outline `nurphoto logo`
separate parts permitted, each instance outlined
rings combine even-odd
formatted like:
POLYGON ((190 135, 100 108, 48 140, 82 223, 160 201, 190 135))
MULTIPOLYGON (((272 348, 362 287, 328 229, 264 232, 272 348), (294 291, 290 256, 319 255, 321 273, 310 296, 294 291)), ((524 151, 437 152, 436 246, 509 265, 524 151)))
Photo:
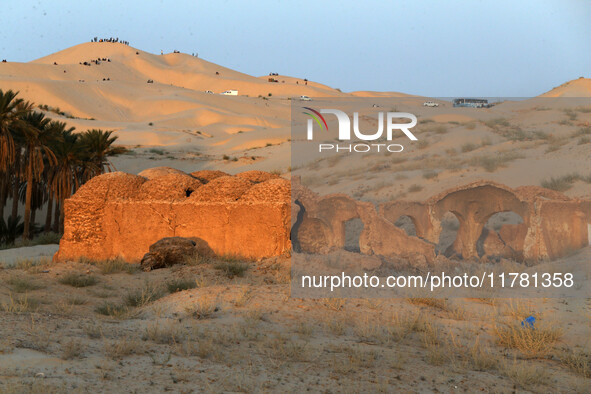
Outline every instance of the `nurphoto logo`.
MULTIPOLYGON (((309 107, 304 107, 305 112, 302 112, 310 118, 307 121, 307 139, 311 141, 314 139, 314 129, 316 124, 325 138, 328 135, 324 134, 329 131, 328 124, 323 114, 335 115, 338 123, 338 140, 343 141, 352 141, 351 129, 353 132, 354 138, 361 141, 376 141, 382 137, 385 129, 386 133, 386 141, 391 141, 396 135, 395 131, 401 131, 406 137, 412 141, 418 141, 417 137, 409 130, 417 125, 417 118, 414 114, 402 112, 378 112, 377 131, 361 132, 359 122, 360 117, 358 112, 353 112, 353 127, 351 127, 351 118, 344 111, 336 109, 324 109, 316 110, 309 107), (411 122, 397 123, 399 119, 409 119, 411 122)), ((336 152, 363 153, 371 151, 382 152, 402 152, 404 148, 401 144, 373 143, 339 144, 327 143, 318 143, 319 152, 330 151, 336 152)))

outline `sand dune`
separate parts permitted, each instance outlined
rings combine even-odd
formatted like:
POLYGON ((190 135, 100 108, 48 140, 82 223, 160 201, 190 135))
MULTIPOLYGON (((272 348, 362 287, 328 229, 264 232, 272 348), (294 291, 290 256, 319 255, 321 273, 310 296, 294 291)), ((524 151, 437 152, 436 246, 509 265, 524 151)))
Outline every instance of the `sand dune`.
POLYGON ((132 146, 166 146, 203 151, 216 155, 226 154, 226 150, 248 150, 269 144, 276 145, 289 140, 290 103, 288 99, 302 95, 313 97, 346 97, 350 95, 316 82, 285 76, 272 76, 279 82, 268 82, 269 77, 254 77, 186 54, 176 53, 156 55, 118 43, 84 43, 27 63, 0 63, 0 83, 3 89, 18 90, 22 98, 65 112, 65 117, 52 112, 47 113, 53 118, 63 118, 78 129, 99 128, 115 130, 120 143, 132 146), (216 93, 231 89, 238 90, 238 96, 224 96, 216 93), (230 135, 240 136, 237 141, 227 140, 230 135), (271 131, 280 128, 284 130, 278 133, 271 131), (91 61, 99 59, 98 64, 91 61))
POLYGON ((581 77, 581 78, 575 80, 569 81, 539 96, 540 97, 591 97, 591 79, 581 77))
MULTIPOLYGON (((397 111, 407 111, 441 124, 480 122, 497 117, 512 117, 524 127, 535 123, 544 132, 557 134, 554 129, 556 112, 532 111, 532 108, 561 107, 564 103, 549 102, 567 97, 591 97, 591 79, 579 79, 568 82, 536 98, 515 102, 505 102, 492 109, 475 111, 467 108, 453 108, 449 102, 438 100, 439 108, 425 108, 422 104, 428 98, 397 92, 358 91, 346 93, 317 82, 281 75, 255 77, 183 53, 153 54, 118 43, 84 43, 27 63, 0 63, 0 86, 4 89, 18 90, 23 98, 65 112, 65 117, 48 111, 50 117, 66 121, 78 130, 97 128, 115 130, 120 143, 139 150, 131 156, 116 159, 119 169, 135 172, 155 165, 154 160, 168 160, 167 165, 192 169, 217 168, 230 172, 248 169, 285 170, 290 166, 290 137, 291 99, 304 95, 314 98, 373 98, 379 107, 392 108, 387 99, 396 98, 397 111), (238 96, 224 96, 217 93, 230 89, 238 90, 238 96), (151 147, 165 148, 160 156, 149 151, 151 147), (90 62, 103 58, 111 61, 90 62)), ((466 138, 475 143, 484 135, 465 129, 466 138)), ((585 124, 587 116, 582 113, 573 127, 585 124)))

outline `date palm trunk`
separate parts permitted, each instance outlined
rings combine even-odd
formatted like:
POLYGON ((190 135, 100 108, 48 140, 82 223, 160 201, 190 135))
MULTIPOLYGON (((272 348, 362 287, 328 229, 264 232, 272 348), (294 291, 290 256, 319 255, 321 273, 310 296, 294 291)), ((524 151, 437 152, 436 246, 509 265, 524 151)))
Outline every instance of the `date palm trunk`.
POLYGON ((47 207, 47 211, 44 229, 45 234, 46 233, 50 232, 51 229, 53 208, 53 194, 50 190, 48 197, 47 207))
POLYGON ((30 230, 31 210, 31 206, 33 186, 33 153, 29 151, 29 162, 27 168, 27 173, 26 196, 25 201, 24 224, 23 239, 26 240, 30 238, 30 230))
POLYGON ((60 210, 61 210, 60 204, 60 200, 56 198, 55 202, 54 219, 53 228, 53 232, 58 233, 59 233, 60 210))

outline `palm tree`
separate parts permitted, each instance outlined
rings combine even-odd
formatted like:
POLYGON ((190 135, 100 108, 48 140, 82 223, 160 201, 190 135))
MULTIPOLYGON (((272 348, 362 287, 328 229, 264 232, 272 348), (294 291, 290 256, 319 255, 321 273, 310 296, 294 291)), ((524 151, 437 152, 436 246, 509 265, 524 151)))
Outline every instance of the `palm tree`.
POLYGON ((14 217, 9 217, 6 222, 2 219, 0 222, 0 240, 6 244, 13 244, 18 236, 21 235, 24 229, 24 226, 21 220, 20 216, 14 217))
MULTIPOLYGON (((66 129, 66 124, 61 122, 52 122, 52 125, 62 137, 52 145, 52 150, 55 155, 56 161, 51 172, 51 192, 56 200, 56 211, 63 206, 64 199, 68 198, 77 190, 80 185, 82 176, 81 172, 93 173, 95 174, 100 171, 93 163, 85 162, 84 158, 89 156, 80 142, 80 134, 73 134, 74 128, 66 129)), ((46 230, 50 227, 52 211, 48 208, 48 215, 46 221, 46 230)), ((63 207, 59 215, 60 219, 59 232, 63 216, 63 207)))
POLYGON ((23 100, 16 98, 18 92, 14 92, 11 90, 4 92, 0 89, 0 169, 6 171, 12 163, 14 159, 15 146, 11 131, 11 127, 18 123, 22 115, 32 108, 23 106, 23 100))
POLYGON ((27 126, 21 128, 23 144, 25 150, 23 160, 26 176, 26 192, 24 222, 23 238, 27 240, 30 236, 30 223, 33 182, 41 178, 45 169, 44 158, 48 161, 50 165, 55 165, 56 160, 55 156, 50 147, 55 140, 61 138, 57 132, 55 127, 52 127, 50 119, 45 117, 44 113, 34 112, 29 112, 22 117, 27 126))
POLYGON ((80 137, 80 142, 89 155, 88 161, 94 164, 99 171, 98 174, 86 173, 84 180, 85 181, 96 175, 116 170, 113 164, 108 160, 108 156, 112 156, 123 153, 127 150, 125 148, 111 145, 117 140, 117 136, 111 136, 114 131, 105 131, 98 129, 94 129, 85 131, 80 137))
MULTIPOLYGON (((0 218, 3 218, 4 210, 10 188, 13 187, 12 198, 18 191, 17 179, 19 167, 15 165, 19 160, 19 156, 20 150, 15 148, 14 133, 14 129, 22 126, 21 117, 32 109, 32 104, 25 102, 21 99, 17 98, 18 93, 11 90, 5 92, 0 89, 0 175, 2 178, 1 184, 0 201, 1 207, 0 214, 0 218)), ((12 217, 15 218, 16 214, 14 204, 18 207, 18 201, 13 204, 12 217)))

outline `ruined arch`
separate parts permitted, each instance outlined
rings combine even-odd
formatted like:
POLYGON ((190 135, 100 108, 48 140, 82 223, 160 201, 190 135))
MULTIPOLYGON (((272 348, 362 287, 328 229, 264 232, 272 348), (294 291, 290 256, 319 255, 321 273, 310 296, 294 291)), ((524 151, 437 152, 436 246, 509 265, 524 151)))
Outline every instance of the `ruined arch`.
POLYGON ((477 243, 486 222, 490 216, 498 212, 507 211, 513 211, 520 215, 528 223, 528 208, 527 203, 519 199, 513 190, 503 185, 487 182, 466 185, 440 194, 429 200, 432 205, 435 218, 439 220, 448 211, 454 211, 460 222, 460 226, 457 239, 454 245, 455 251, 465 259, 472 258, 478 258, 477 243))

